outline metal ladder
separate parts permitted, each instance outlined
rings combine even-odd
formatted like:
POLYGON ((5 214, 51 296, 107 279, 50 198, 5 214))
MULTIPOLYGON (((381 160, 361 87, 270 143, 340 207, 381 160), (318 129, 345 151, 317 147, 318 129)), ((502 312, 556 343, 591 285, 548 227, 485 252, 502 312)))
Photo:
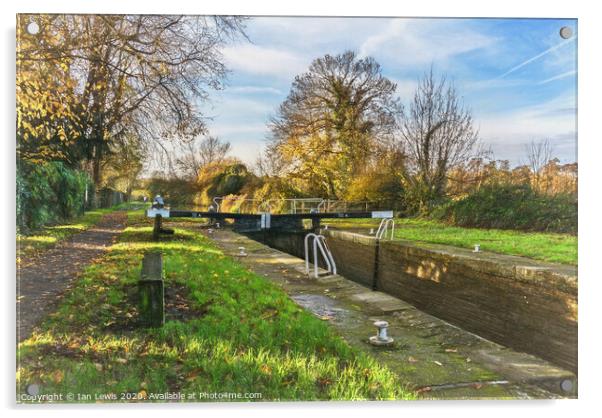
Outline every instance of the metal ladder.
POLYGON ((393 240, 394 236, 395 222, 393 218, 383 218, 381 221, 375 236, 379 240, 385 237, 387 231, 390 225, 391 229, 390 239, 393 240))
POLYGON ((306 274, 310 274, 309 260, 310 256, 309 247, 309 240, 313 237, 313 253, 314 275, 315 279, 319 277, 319 270, 318 249, 324 260, 327 267, 327 271, 332 274, 337 274, 336 264, 332 255, 332 254, 327 245, 324 236, 313 233, 308 233, 305 237, 304 241, 306 274))

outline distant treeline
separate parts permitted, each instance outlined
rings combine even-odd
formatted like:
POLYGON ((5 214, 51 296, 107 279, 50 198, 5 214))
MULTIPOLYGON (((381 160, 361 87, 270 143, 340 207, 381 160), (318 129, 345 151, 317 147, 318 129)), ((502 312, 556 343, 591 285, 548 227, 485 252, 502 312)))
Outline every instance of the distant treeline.
MULTIPOLYGON (((447 181, 446 194, 426 213, 417 211, 417 202, 413 201, 414 195, 405 188, 401 180, 376 174, 363 176, 354 182, 349 194, 340 198, 352 201, 368 201, 373 206, 394 208, 401 216, 426 216, 459 226, 556 232, 575 234, 577 230, 577 163, 561 165, 558 160, 552 159, 536 173, 526 166, 511 168, 508 161, 487 161, 480 158, 472 160, 466 167, 453 169, 447 181)), ((149 196, 160 194, 174 207, 199 206, 206 207, 212 204, 212 197, 234 196, 261 201, 268 199, 323 197, 297 188, 286 177, 259 175, 252 172, 242 163, 234 159, 226 159, 208 165, 200 170, 196 179, 154 177, 143 182, 149 196)), ((225 201, 222 210, 236 210, 239 203, 225 201)))

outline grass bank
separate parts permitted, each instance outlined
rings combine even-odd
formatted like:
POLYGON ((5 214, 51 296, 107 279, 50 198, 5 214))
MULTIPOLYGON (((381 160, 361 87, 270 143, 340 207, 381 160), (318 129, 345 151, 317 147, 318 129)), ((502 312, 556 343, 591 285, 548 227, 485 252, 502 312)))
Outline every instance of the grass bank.
MULTIPOLYGON (((450 226, 443 223, 431 220, 415 219, 395 219, 395 238, 400 239, 448 245, 466 248, 474 248, 474 244, 480 244, 482 250, 505 254, 522 256, 540 260, 573 265, 577 265, 577 237, 569 234, 543 233, 534 233, 508 230, 469 228, 450 226)), ((359 228, 364 229, 377 228, 381 220, 343 219, 326 219, 321 222, 340 228, 359 228)))
POLYGON ((415 397, 391 371, 379 365, 370 357, 353 349, 324 322, 300 308, 281 290, 263 278, 247 270, 199 234, 177 227, 175 236, 160 242, 150 242, 151 228, 141 216, 129 216, 129 226, 101 261, 89 267, 67 295, 56 313, 50 316, 33 336, 19 345, 17 378, 19 395, 32 383, 39 384, 40 393, 78 393, 89 395, 75 401, 93 402, 98 400, 133 401, 164 400, 165 393, 181 392, 196 397, 190 401, 216 400, 411 399, 415 397), (162 329, 142 329, 136 326, 136 288, 143 252, 156 249, 164 253, 168 320, 162 329), (238 397, 211 399, 202 397, 214 393, 242 394, 238 397))

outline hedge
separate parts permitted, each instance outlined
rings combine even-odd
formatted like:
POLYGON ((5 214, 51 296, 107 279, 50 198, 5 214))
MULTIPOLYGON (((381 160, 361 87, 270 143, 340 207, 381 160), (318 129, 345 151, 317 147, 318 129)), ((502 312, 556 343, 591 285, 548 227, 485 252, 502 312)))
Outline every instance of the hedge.
POLYGON ((460 200, 456 201, 451 201, 437 208, 432 212, 431 217, 459 226, 487 228, 509 229, 577 234, 577 200, 576 196, 566 194, 548 195, 537 193, 528 185, 490 185, 484 187, 460 200))
MULTIPOLYGON (((93 184, 88 174, 68 167, 63 162, 49 162, 41 164, 35 164, 19 161, 16 178, 16 201, 17 229, 21 231, 35 229, 47 224, 61 221, 82 214, 85 208, 86 189, 94 190, 93 184)), ((91 194, 88 201, 92 201, 91 194)))

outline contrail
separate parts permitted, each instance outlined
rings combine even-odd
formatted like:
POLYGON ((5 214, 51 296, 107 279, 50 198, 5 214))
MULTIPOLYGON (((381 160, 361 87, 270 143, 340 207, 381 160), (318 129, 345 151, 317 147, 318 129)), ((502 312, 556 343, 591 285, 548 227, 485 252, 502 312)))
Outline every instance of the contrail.
POLYGON ((577 71, 576 70, 572 70, 552 77, 542 81, 538 83, 539 85, 546 84, 553 81, 568 77, 577 73, 577 71))
POLYGON ((536 60, 568 44, 576 39, 576 36, 568 40, 555 45, 539 54, 521 63, 507 71, 501 75, 495 78, 496 80, 503 78, 508 75, 536 60))

